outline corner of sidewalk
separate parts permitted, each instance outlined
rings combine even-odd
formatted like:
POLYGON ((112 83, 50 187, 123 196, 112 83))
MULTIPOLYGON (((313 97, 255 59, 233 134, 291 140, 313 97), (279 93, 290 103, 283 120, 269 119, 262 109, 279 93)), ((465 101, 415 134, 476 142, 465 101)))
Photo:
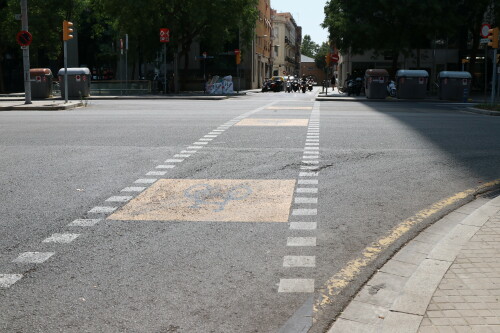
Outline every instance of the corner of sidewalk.
POLYGON ((486 197, 480 197, 449 214, 424 230, 398 252, 382 267, 373 276, 338 317, 327 333, 374 332, 436 333, 443 332, 500 332, 500 265, 497 260, 500 255, 500 194, 498 189, 492 192, 493 199, 486 197))
POLYGON ((86 104, 82 101, 77 101, 71 100, 67 103, 63 100, 50 99, 46 100, 33 100, 31 104, 25 104, 24 99, 20 100, 4 100, 0 99, 0 111, 54 111, 74 109, 75 108, 82 107, 86 104))

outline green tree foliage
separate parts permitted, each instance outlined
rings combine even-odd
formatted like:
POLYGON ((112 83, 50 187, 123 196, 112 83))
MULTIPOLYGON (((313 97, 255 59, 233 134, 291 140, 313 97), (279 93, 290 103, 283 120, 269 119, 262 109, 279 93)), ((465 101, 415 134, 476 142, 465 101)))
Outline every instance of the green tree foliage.
POLYGON ((327 54, 331 52, 329 44, 327 42, 323 42, 321 46, 318 49, 314 57, 316 66, 320 69, 324 70, 327 66, 326 59, 327 54))
POLYGON ((320 47, 318 44, 313 41, 312 42, 311 36, 306 34, 303 38, 301 46, 301 54, 305 55, 309 57, 314 58, 320 47))
POLYGON ((430 48, 433 41, 438 40, 456 40, 460 33, 465 40, 474 40, 474 50, 479 44, 475 42, 478 37, 479 28, 484 18, 485 13, 492 9, 498 12, 500 6, 493 6, 494 0, 461 0, 457 1, 441 0, 330 0, 325 7, 326 16, 322 26, 328 28, 331 40, 335 42, 339 49, 345 51, 350 48, 354 53, 361 53, 368 50, 392 55, 396 67, 398 55, 407 54, 412 50, 418 50, 422 48, 430 48))

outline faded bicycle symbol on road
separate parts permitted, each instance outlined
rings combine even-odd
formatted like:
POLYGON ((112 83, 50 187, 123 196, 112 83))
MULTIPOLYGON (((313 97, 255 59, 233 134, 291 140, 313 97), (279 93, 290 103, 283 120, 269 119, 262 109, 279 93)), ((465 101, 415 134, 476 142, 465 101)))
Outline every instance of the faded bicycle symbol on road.
POLYGON ((216 205, 219 207, 213 210, 215 212, 219 212, 224 210, 226 206, 230 201, 243 200, 252 194, 252 189, 246 185, 242 185, 234 186, 228 189, 220 186, 212 186, 208 184, 197 184, 187 188, 184 192, 184 196, 188 198, 193 199, 195 203, 189 207, 192 208, 200 208, 205 205, 216 205))

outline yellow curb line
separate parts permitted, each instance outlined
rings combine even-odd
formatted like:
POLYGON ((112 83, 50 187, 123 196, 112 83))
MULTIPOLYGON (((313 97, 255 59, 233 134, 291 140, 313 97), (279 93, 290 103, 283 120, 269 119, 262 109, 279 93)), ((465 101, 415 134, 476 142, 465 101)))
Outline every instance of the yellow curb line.
POLYGON ((333 297, 339 294, 349 283, 355 279, 362 269, 375 260, 380 253, 409 231, 416 225, 447 207, 473 194, 482 192, 493 186, 500 185, 500 179, 486 183, 476 188, 460 192, 448 198, 442 200, 421 211, 397 225, 387 235, 365 248, 361 256, 351 261, 342 269, 328 280, 320 291, 318 300, 316 302, 313 309, 316 317, 323 309, 326 306, 333 303, 333 297))

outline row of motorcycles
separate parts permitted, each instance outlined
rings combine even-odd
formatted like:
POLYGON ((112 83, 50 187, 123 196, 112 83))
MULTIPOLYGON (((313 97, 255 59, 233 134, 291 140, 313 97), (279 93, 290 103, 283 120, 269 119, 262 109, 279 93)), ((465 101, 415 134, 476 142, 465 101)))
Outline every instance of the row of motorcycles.
POLYGON ((265 80, 262 88, 262 92, 272 91, 277 92, 284 91, 288 93, 301 91, 304 93, 307 91, 313 91, 313 79, 307 79, 303 78, 299 81, 297 78, 289 77, 284 81, 279 77, 276 78, 268 79, 265 80))

